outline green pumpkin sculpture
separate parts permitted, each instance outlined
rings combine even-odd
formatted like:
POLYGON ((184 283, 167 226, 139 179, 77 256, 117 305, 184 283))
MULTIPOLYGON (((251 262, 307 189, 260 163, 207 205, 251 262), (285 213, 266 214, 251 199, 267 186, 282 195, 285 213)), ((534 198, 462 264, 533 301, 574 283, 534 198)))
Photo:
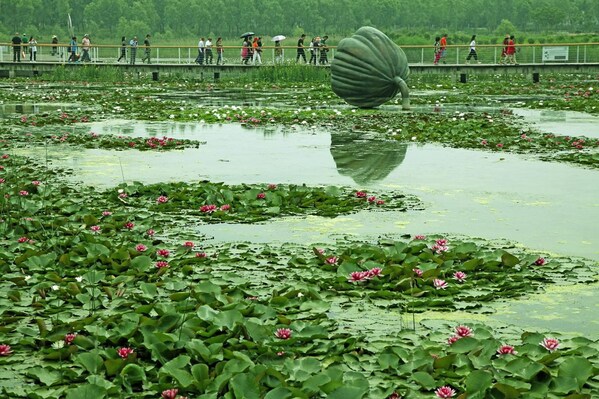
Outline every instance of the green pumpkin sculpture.
POLYGON ((374 108, 392 99, 401 91, 403 109, 409 109, 409 94, 406 82, 409 75, 409 66, 404 52, 382 32, 372 27, 361 27, 352 37, 342 39, 337 47, 334 59, 331 64, 332 90, 340 97, 350 104, 362 108, 374 108))

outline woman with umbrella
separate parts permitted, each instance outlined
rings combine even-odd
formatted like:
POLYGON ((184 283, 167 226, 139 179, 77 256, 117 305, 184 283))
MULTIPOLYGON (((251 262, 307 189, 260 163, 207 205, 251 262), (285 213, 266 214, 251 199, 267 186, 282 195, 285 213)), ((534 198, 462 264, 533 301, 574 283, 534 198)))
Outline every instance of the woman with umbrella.
POLYGON ((271 40, 275 42, 274 57, 275 55, 275 64, 282 64, 283 62, 283 50, 281 47, 281 41, 287 38, 283 35, 275 35, 271 40))
POLYGON ((242 46, 241 52, 242 64, 248 65, 249 61, 252 56, 251 45, 251 36, 255 33, 251 32, 247 32, 240 36, 244 39, 242 46))

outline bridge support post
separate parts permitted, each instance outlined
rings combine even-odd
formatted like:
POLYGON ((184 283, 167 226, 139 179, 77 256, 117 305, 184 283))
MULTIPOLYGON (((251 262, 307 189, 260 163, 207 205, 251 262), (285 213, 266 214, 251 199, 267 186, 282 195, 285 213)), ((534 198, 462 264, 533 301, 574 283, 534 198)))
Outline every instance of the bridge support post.
POLYGON ((158 81, 159 79, 159 72, 157 71, 153 71, 152 74, 152 80, 154 81, 158 81))
POLYGON ((219 81, 220 77, 220 72, 214 72, 214 81, 217 82, 219 81))
POLYGON ((533 83, 539 83, 540 79, 540 75, 539 72, 534 72, 533 71, 532 76, 533 83))
POLYGON ((15 78, 15 72, 16 74, 15 70, 11 69, 8 72, 8 77, 11 78, 15 78))
POLYGON ((460 76, 460 82, 463 83, 467 83, 467 74, 465 73, 461 73, 460 76))

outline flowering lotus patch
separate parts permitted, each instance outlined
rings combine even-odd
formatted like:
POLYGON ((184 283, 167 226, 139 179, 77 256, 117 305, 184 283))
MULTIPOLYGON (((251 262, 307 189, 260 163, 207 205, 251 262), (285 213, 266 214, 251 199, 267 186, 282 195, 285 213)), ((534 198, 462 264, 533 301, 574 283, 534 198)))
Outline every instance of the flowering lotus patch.
POLYGON ((284 340, 290 339, 292 335, 292 330, 288 328, 279 328, 281 329, 277 329, 275 333, 275 337, 284 340))
POLYGON ((506 344, 502 345, 497 349, 497 354, 500 355, 506 355, 510 354, 513 355, 517 354, 517 351, 515 351, 514 347, 510 345, 504 345, 506 344))
POLYGON ((8 356, 13 353, 10 345, 2 344, 0 344, 0 356, 8 356))
POLYGON ((441 279, 434 279, 433 281, 433 285, 437 290, 442 289, 446 289, 448 286, 447 282, 441 279))
POLYGON ((71 345, 76 337, 78 335, 74 333, 69 333, 65 335, 64 339, 64 343, 67 345, 71 345))
POLYGON ((178 393, 178 389, 174 388, 172 389, 170 389, 162 391, 161 395, 162 399, 176 399, 178 393))
POLYGON ((546 264, 546 259, 542 257, 540 257, 533 263, 537 266, 541 266, 546 264))
POLYGON ((166 268, 170 267, 169 266, 169 263, 166 261, 160 260, 162 261, 158 261, 155 263, 155 267, 159 269, 166 268))
POLYGON ((325 263, 332 265, 337 264, 338 260, 338 258, 334 256, 332 256, 325 259, 325 263))
POLYGON ((162 257, 167 258, 170 256, 170 251, 167 249, 160 249, 156 251, 157 256, 158 256, 162 257))
POLYGON ((435 395, 439 398, 450 398, 455 396, 456 395, 456 391, 449 386, 443 386, 435 390, 435 395))
POLYGON ((461 271, 458 271, 454 273, 453 278, 459 282, 462 283, 466 281, 467 277, 466 273, 465 273, 461 271))
POLYGON ((554 338, 544 338, 540 345, 549 351, 552 352, 557 350, 560 344, 558 340, 554 338))
POLYGON ((200 211, 204 213, 212 213, 216 211, 218 209, 216 205, 210 204, 208 205, 204 205, 200 207, 200 211))
POLYGON ((455 334, 460 337, 469 337, 473 335, 473 332, 471 328, 463 325, 460 325, 455 328, 455 334))
POLYGON ((132 348, 126 347, 122 347, 118 349, 117 350, 117 354, 123 359, 127 359, 130 355, 134 353, 134 351, 132 348))

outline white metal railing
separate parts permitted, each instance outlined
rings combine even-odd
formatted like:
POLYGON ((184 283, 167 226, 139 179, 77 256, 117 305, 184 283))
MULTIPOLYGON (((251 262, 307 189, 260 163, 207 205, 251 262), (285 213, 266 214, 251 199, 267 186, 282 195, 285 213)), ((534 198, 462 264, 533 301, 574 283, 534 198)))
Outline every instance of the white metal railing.
MULTIPOLYGON (((542 44, 516 44, 515 61, 519 63, 544 63, 551 62, 588 63, 599 63, 599 43, 546 43, 542 44), (561 48, 561 58, 548 59, 547 54, 556 54, 555 48, 561 48)), ((194 64, 198 53, 198 46, 151 46, 151 62, 165 64, 194 64)), ((68 61, 67 44, 43 44, 37 43, 37 62, 53 62, 64 63, 68 61), (52 47, 57 47, 57 53, 52 55, 52 47)), ((407 56, 409 64, 432 64, 434 59, 433 45, 406 45, 401 47, 407 56)), ((116 63, 121 53, 121 45, 92 45, 90 49, 91 62, 116 63)), ((494 64, 502 62, 502 56, 503 44, 496 45, 476 45, 478 60, 470 59, 472 63, 494 64)), ((465 64, 469 51, 469 45, 448 45, 446 51, 445 57, 441 59, 440 63, 459 64, 465 64)), ((225 64, 242 64, 241 52, 242 46, 223 46, 223 59, 225 64)), ((294 63, 298 55, 296 46, 281 46, 282 55, 279 59, 281 63, 294 63)), ((269 44, 262 47, 261 59, 263 64, 273 64, 277 58, 275 54, 275 46, 269 44)), ((0 43, 0 62, 9 62, 13 60, 13 47, 11 43, 0 43)), ((141 45, 137 47, 135 63, 140 64, 145 52, 145 46, 141 45)), ((327 46, 327 62, 334 58, 336 46, 327 46)), ((131 46, 126 46, 126 59, 121 63, 131 63, 131 46)), ((26 53, 23 62, 29 62, 29 49, 26 45, 21 47, 26 53)), ((214 65, 217 60, 218 56, 216 47, 212 47, 214 65)), ((311 57, 310 49, 306 46, 304 50, 307 60, 311 57)), ((320 53, 316 53, 316 64, 320 64, 320 53)), ((78 43, 78 52, 81 52, 81 45, 78 43)), ((304 62, 302 57, 299 62, 304 62)), ((251 58, 248 63, 252 63, 251 58)))

